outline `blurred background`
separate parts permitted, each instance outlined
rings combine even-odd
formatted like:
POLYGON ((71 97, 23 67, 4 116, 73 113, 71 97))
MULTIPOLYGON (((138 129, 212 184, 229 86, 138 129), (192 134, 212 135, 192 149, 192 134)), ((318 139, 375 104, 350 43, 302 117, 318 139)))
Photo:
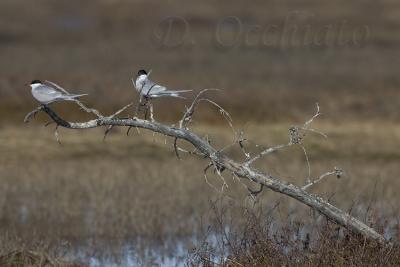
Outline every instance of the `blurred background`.
MULTIPOLYGON (((400 3, 390 0, 374 1, 364 0, 323 2, 314 0, 288 1, 261 0, 247 1, 189 1, 100 0, 96 1, 2 0, 0 6, 0 218, 1 249, 3 253, 22 247, 45 251, 63 251, 64 258, 87 260, 94 266, 111 251, 105 245, 112 247, 117 253, 132 256, 125 264, 152 263, 165 264, 166 258, 175 260, 164 266, 171 266, 185 260, 188 253, 198 250, 200 240, 218 239, 211 233, 217 219, 227 215, 230 229, 238 234, 246 223, 243 209, 249 209, 263 218, 262 212, 278 203, 283 207, 276 216, 265 216, 286 223, 290 215, 301 221, 319 221, 310 217, 308 208, 268 191, 261 195, 255 206, 242 185, 226 176, 232 185, 221 194, 204 181, 203 170, 208 162, 191 157, 181 161, 175 159, 170 139, 142 131, 126 137, 124 129, 117 129, 103 142, 103 130, 71 131, 60 129, 61 146, 54 139, 53 126, 42 127, 48 119, 43 114, 27 125, 22 122, 24 115, 38 105, 32 97, 27 83, 34 79, 53 81, 73 93, 89 93, 82 101, 108 114, 138 99, 131 82, 139 69, 153 70, 150 78, 172 89, 188 89, 196 91, 206 88, 218 88, 223 90, 207 95, 231 113, 235 129, 243 129, 249 141, 247 149, 254 155, 260 149, 288 141, 287 129, 293 124, 301 124, 314 114, 317 101, 323 114, 313 126, 329 135, 329 139, 308 135, 306 143, 314 178, 338 165, 347 173, 343 179, 329 179, 311 190, 372 225, 379 225, 388 238, 396 238, 400 209, 398 205, 400 144, 400 78, 398 74, 400 39, 400 3), (150 252, 156 247, 164 253, 150 252)), ((301 148, 292 148, 259 163, 258 167, 296 184, 303 184, 307 175, 307 168, 301 148)), ((216 147, 223 147, 233 140, 232 132, 214 107, 205 105, 199 109, 193 129, 202 135, 208 134, 216 147)), ((185 100, 160 99, 154 102, 156 119, 169 124, 177 122, 194 93, 185 100)), ((91 118, 72 103, 56 103, 52 107, 68 120, 82 120, 91 118)), ((229 153, 238 160, 244 160, 240 150, 232 149, 229 153)), ((210 172, 210 182, 220 189, 221 181, 210 172)), ((308 226, 303 232, 312 232, 308 226)))

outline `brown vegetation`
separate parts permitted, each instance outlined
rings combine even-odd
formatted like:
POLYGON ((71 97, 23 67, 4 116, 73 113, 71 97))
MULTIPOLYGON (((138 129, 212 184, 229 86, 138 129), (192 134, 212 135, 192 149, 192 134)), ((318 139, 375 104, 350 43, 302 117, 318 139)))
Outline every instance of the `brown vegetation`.
POLYGON ((75 263, 71 263, 60 260, 53 259, 45 253, 40 253, 27 250, 16 250, 0 256, 0 266, 9 267, 20 267, 24 266, 29 267, 78 267, 82 265, 75 263))
POLYGON ((271 209, 266 213, 257 208, 243 208, 243 214, 246 218, 245 222, 239 226, 234 223, 235 219, 229 215, 228 207, 221 208, 217 205, 213 205, 213 210, 216 215, 216 221, 213 225, 213 229, 219 239, 214 245, 207 242, 207 238, 190 254, 189 263, 193 266, 324 266, 397 266, 400 262, 400 248, 398 244, 393 246, 383 246, 377 243, 369 241, 360 236, 354 235, 327 221, 310 226, 288 216, 285 219, 284 225, 276 223, 270 216, 274 213, 271 209), (307 228, 313 230, 308 233, 307 228))
MULTIPOLYGON (((126 137, 124 132, 114 131, 104 143, 101 131, 79 132, 60 130, 61 146, 55 141, 50 129, 31 125, 23 131, 14 127, 3 128, 0 136, 2 169, 0 170, 2 203, 1 228, 4 244, 19 247, 35 248, 39 239, 56 251, 59 246, 72 251, 80 247, 88 257, 110 251, 102 257, 122 257, 124 243, 134 243, 138 258, 149 261, 149 255, 144 252, 150 247, 159 247, 161 253, 176 254, 176 245, 182 242, 189 248, 199 243, 192 240, 202 240, 205 231, 218 217, 210 206, 209 200, 218 198, 219 193, 205 183, 202 173, 206 162, 189 157, 179 161, 174 155, 170 139, 165 146, 165 138, 158 135, 132 131, 132 136, 126 137)), ((397 192, 399 185, 396 174, 400 172, 397 162, 399 157, 394 144, 400 141, 398 126, 388 124, 378 130, 369 125, 338 125, 319 124, 330 137, 327 141, 310 138, 308 145, 314 175, 325 171, 328 166, 341 165, 346 171, 346 176, 341 179, 329 178, 311 191, 321 194, 341 207, 371 225, 378 221, 386 231, 396 239, 398 223, 397 192), (348 151, 349 146, 356 147, 348 151)), ((322 218, 309 216, 309 209, 266 190, 257 201, 262 204, 261 211, 272 209, 279 202, 279 208, 275 213, 264 216, 283 227, 288 220, 317 226, 322 218), (285 214, 294 216, 289 220, 285 214)), ((245 228, 239 227, 252 222, 243 212, 243 206, 254 205, 245 188, 234 180, 228 180, 229 188, 225 190, 225 200, 220 203, 222 208, 231 202, 236 204, 227 206, 237 235, 246 234, 245 228)), ((304 184, 304 180, 293 180, 293 175, 306 177, 307 172, 301 151, 291 149, 279 153, 264 162, 265 167, 297 184, 304 184)), ((288 125, 272 124, 267 126, 248 125, 249 138, 263 140, 259 145, 266 146, 282 142, 288 125)), ((229 140, 231 133, 215 126, 209 134, 217 146, 222 146, 222 140, 229 140)), ((216 187, 221 188, 220 179, 211 175, 208 180, 216 187)), ((210 128, 206 125, 197 125, 196 130, 202 133, 210 128)), ((261 236, 259 242, 270 242, 261 236)), ((232 152, 239 157, 241 152, 232 152)), ((252 223, 259 224, 259 218, 252 223)), ((267 225, 260 222, 260 227, 267 225)))

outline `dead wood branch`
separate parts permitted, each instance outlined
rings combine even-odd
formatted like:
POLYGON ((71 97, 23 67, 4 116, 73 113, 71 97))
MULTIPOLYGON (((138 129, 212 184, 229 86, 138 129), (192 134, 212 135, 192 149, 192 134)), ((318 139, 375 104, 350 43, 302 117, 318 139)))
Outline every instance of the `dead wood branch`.
MULTIPOLYGON (((377 241, 381 243, 386 242, 383 236, 356 218, 336 207, 332 205, 327 201, 304 190, 312 185, 307 185, 302 188, 293 184, 284 181, 267 173, 263 173, 245 163, 240 163, 233 160, 223 153, 215 148, 205 139, 200 137, 195 133, 184 127, 184 122, 188 122, 193 114, 193 103, 182 119, 179 127, 170 126, 154 121, 136 118, 118 118, 114 116, 101 116, 85 122, 70 122, 65 120, 55 112, 49 106, 43 106, 32 112, 27 115, 28 118, 40 111, 44 112, 59 126, 70 129, 88 129, 98 127, 130 127, 141 128, 185 141, 193 145, 197 152, 209 159, 212 163, 205 169, 205 177, 208 168, 214 166, 219 175, 221 175, 220 170, 224 169, 231 172, 234 176, 250 180, 261 188, 266 188, 293 198, 326 216, 330 220, 356 233, 377 241)), ((304 128, 309 125, 309 123, 305 123, 304 128)), ((294 142, 300 140, 290 140, 294 142)))

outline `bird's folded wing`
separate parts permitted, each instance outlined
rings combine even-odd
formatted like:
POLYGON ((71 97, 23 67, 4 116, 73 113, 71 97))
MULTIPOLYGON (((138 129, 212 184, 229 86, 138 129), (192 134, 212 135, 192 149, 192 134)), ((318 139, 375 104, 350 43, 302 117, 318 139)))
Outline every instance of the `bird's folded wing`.
POLYGON ((163 86, 161 86, 148 79, 146 79, 145 83, 144 81, 143 89, 138 91, 142 91, 140 92, 145 95, 150 95, 157 94, 163 91, 167 90, 167 88, 163 86))
POLYGON ((46 86, 52 87, 52 88, 61 92, 64 94, 67 94, 68 96, 69 92, 65 90, 65 89, 53 82, 47 80, 42 84, 48 85, 46 86))
POLYGON ((64 94, 61 92, 51 87, 49 87, 45 85, 46 86, 40 86, 35 89, 36 93, 43 95, 45 95, 53 97, 58 97, 64 94))
POLYGON ((163 86, 157 85, 153 85, 151 88, 150 86, 147 93, 151 95, 154 94, 158 94, 163 92, 167 90, 167 88, 163 86))

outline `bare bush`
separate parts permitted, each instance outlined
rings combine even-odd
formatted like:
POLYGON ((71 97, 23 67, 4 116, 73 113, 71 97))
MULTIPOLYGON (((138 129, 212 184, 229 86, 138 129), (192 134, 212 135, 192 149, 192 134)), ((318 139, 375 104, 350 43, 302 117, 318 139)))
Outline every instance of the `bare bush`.
POLYGON ((398 244, 391 246, 386 246, 365 238, 359 234, 355 234, 334 224, 328 220, 324 220, 317 224, 310 225, 298 220, 294 220, 290 214, 283 216, 284 221, 277 224, 271 216, 277 212, 276 207, 283 203, 278 202, 270 209, 262 209, 258 206, 254 208, 242 207, 241 212, 246 219, 241 225, 232 225, 232 216, 229 212, 230 206, 219 205, 222 198, 211 203, 211 207, 216 219, 208 232, 203 233, 202 241, 190 254, 187 260, 189 266, 328 266, 397 266, 400 262, 400 248, 398 244), (304 230, 312 227, 312 233, 304 230), (211 241, 217 239, 216 243, 211 241))

